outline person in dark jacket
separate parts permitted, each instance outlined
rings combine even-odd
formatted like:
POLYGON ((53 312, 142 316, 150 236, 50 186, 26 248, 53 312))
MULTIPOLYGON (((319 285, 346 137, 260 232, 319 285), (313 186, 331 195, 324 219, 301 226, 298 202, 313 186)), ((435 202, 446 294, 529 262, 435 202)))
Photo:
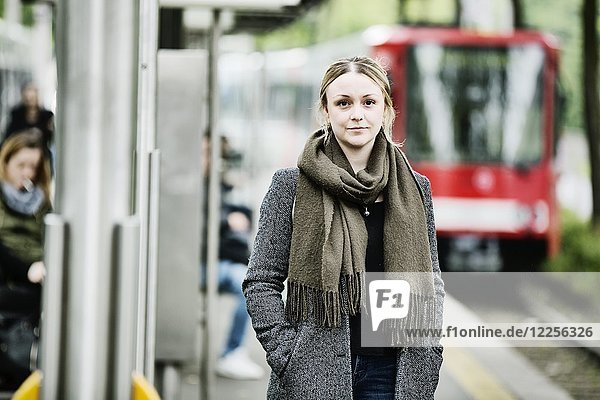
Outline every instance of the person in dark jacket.
MULTIPOLYGON (((394 116, 390 85, 385 70, 375 61, 364 56, 337 60, 330 65, 321 82, 319 107, 324 119, 323 127, 309 136, 296 167, 277 171, 262 205, 258 231, 243 286, 253 326, 272 370, 267 395, 267 399, 304 400, 334 399, 339 400, 433 400, 443 357, 438 337, 419 343, 406 342, 377 347, 363 346, 359 316, 366 314, 367 294, 364 288, 367 273, 416 275, 419 285, 411 285, 411 290, 420 289, 411 300, 407 321, 423 321, 441 330, 444 290, 438 260, 430 185, 428 179, 413 171, 402 151, 391 139, 391 129, 394 116), (281 294, 287 282, 287 299, 284 304, 281 294)), ((395 338, 402 321, 389 320, 381 325, 395 338)))
POLYGON ((11 111, 7 127, 3 138, 3 142, 16 133, 32 128, 38 128, 42 135, 43 147, 47 157, 51 157, 51 148, 54 138, 54 116, 53 112, 42 107, 39 102, 39 95, 37 86, 33 82, 29 82, 22 86, 21 95, 21 102, 14 107, 11 111))

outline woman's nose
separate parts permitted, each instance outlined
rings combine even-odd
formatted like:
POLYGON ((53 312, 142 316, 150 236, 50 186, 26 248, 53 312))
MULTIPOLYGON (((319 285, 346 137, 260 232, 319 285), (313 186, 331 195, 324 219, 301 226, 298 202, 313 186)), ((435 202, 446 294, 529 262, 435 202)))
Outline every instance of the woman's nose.
POLYGON ((34 178, 35 174, 35 170, 28 168, 23 172, 23 177, 24 179, 28 179, 32 180, 34 178))
POLYGON ((353 107, 351 117, 354 120, 362 120, 364 116, 364 113, 362 107, 359 105, 357 105, 353 107))

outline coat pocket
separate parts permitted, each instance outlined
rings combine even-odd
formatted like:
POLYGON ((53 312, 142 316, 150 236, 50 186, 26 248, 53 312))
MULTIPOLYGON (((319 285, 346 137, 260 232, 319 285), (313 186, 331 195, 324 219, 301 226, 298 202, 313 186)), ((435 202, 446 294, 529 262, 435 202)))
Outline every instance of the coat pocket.
POLYGON ((308 321, 300 325, 294 348, 287 365, 281 376, 281 388, 286 400, 321 400, 325 399, 346 400, 351 400, 352 394, 352 382, 349 347, 349 338, 347 330, 343 328, 325 328, 308 321), (347 356, 339 357, 343 353, 347 353, 347 356))
POLYGON ((399 355, 397 378, 397 382, 399 394, 397 399, 408 400, 433 400, 439 381, 439 373, 443 359, 441 352, 443 347, 406 347, 399 355))
POLYGON ((284 375, 287 370, 287 368, 294 357, 297 354, 299 345, 304 326, 305 325, 301 323, 298 327, 295 335, 293 339, 293 344, 290 346, 292 350, 290 352, 285 363, 284 363, 282 367, 279 371, 275 371, 277 376, 281 379, 284 375))

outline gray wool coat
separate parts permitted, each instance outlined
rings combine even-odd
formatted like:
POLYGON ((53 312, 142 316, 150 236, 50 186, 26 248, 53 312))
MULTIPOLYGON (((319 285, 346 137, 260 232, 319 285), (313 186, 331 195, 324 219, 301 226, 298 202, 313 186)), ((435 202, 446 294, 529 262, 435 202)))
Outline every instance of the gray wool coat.
MULTIPOLYGON (((259 226, 243 287, 248 309, 256 335, 266 353, 266 359, 272 370, 266 399, 297 400, 352 399, 352 378, 349 318, 344 314, 340 327, 330 328, 319 326, 309 321, 294 325, 285 319, 282 293, 288 273, 288 265, 292 228, 292 213, 299 170, 295 167, 276 171, 261 207, 259 226)), ((442 347, 406 347, 398 350, 395 400, 408 400, 433 399, 439 378, 439 372, 442 362, 442 347)), ((434 278, 438 314, 436 324, 441 324, 444 289, 439 267, 430 186, 427 177, 414 173, 424 195, 434 278)))

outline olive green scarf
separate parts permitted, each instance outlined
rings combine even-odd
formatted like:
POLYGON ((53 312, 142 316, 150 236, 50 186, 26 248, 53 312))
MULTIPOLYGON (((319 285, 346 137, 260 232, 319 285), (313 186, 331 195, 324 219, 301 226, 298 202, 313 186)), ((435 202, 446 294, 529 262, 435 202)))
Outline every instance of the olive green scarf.
POLYGON ((298 161, 299 173, 293 217, 293 229, 289 262, 288 293, 286 308, 286 318, 291 321, 302 321, 313 315, 320 324, 331 327, 340 325, 342 311, 354 315, 360 311, 362 287, 364 283, 365 262, 368 237, 366 227, 361 212, 365 206, 372 204, 383 191, 385 201, 384 240, 384 265, 386 272, 432 272, 426 216, 421 191, 410 166, 400 149, 386 139, 382 131, 377 136, 366 169, 359 171, 355 174, 333 134, 327 135, 322 129, 310 136, 298 161), (345 290, 340 291, 341 282, 345 290))

